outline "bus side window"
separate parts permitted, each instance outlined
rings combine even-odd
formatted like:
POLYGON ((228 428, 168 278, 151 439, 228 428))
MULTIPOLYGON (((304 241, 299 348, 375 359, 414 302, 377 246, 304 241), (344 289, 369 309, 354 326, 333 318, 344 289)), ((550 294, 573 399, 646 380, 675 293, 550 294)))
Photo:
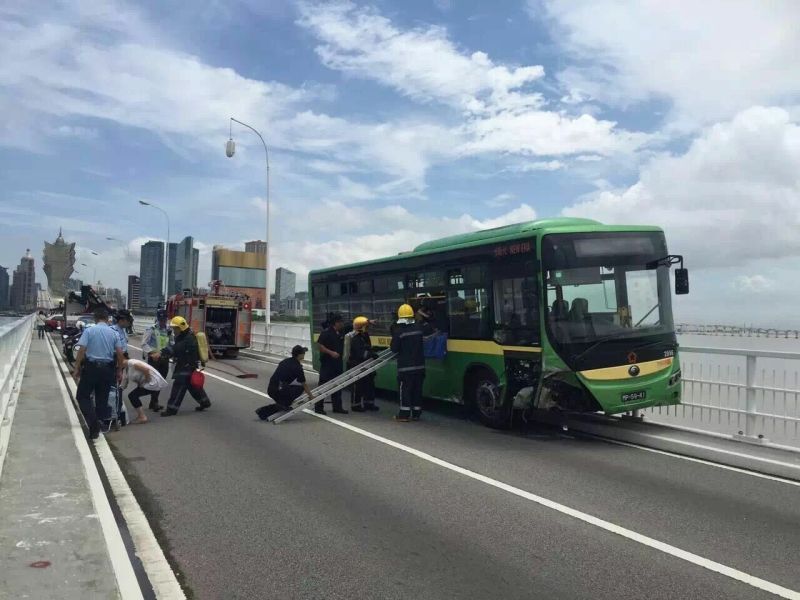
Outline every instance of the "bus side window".
POLYGON ((488 291, 484 288, 470 288, 448 291, 448 309, 450 328, 449 336, 453 338, 476 339, 488 339, 490 329, 488 299, 488 291))
POLYGON ((495 339, 498 343, 514 345, 528 345, 539 342, 538 299, 535 279, 531 277, 520 277, 495 280, 494 285, 494 303, 495 339))

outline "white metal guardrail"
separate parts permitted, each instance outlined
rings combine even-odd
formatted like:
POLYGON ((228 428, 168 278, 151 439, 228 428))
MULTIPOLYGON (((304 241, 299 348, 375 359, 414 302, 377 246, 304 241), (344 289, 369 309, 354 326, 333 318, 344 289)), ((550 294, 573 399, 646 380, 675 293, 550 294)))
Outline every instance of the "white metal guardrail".
POLYGON ((30 345, 34 319, 32 315, 0 326, 0 425, 5 420, 6 412, 16 384, 19 378, 21 366, 24 362, 23 360, 30 345))
POLYGON ((310 347, 310 333, 308 324, 298 323, 271 323, 269 327, 269 335, 267 335, 267 325, 263 322, 253 322, 251 332, 251 347, 252 351, 283 357, 289 356, 292 348, 296 345, 310 347))
POLYGON ((683 385, 682 405, 649 409, 643 412, 646 419, 656 423, 696 429, 708 433, 728 435, 746 441, 767 442, 800 448, 800 353, 736 349, 680 346, 680 355, 683 385))

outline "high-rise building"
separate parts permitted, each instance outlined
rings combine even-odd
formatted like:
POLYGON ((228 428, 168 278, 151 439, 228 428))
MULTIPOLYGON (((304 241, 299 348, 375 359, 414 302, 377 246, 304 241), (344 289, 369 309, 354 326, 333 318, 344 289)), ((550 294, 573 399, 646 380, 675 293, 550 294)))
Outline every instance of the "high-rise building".
POLYGON ((127 294, 128 304, 127 306, 128 310, 134 311, 141 308, 140 301, 140 277, 133 275, 129 275, 128 278, 127 294))
POLYGON ((281 267, 276 270, 275 285, 275 292, 279 302, 290 298, 294 298, 295 294, 296 281, 296 277, 295 273, 285 268, 281 267))
POLYGON ((0 310, 7 310, 9 306, 10 282, 7 268, 0 266, 0 310))
POLYGON ((35 278, 35 269, 34 260, 28 248, 25 255, 21 260, 20 264, 13 273, 13 281, 11 289, 11 307, 16 310, 22 311, 35 310, 38 299, 35 278))
POLYGON ((66 283, 74 271, 75 257, 75 243, 65 243, 60 229, 57 237, 54 243, 45 242, 43 254, 43 269, 47 279, 47 287, 52 300, 62 300, 67 294, 66 283))
POLYGON ((167 291, 170 296, 181 291, 176 284, 175 274, 176 262, 178 243, 169 243, 168 258, 167 291))
POLYGON ((193 249, 193 266, 192 281, 194 282, 192 288, 198 288, 198 279, 199 257, 199 249, 193 249))
POLYGON ((196 254, 193 245, 193 238, 187 235, 178 245, 176 251, 175 281, 177 289, 182 292, 185 289, 195 289, 197 286, 197 268, 195 262, 200 252, 196 254))
POLYGON ((249 253, 266 254, 267 246, 266 242, 259 240, 255 241, 245 242, 245 251, 249 253))
POLYGON ((140 307, 145 308, 156 308, 164 298, 163 287, 164 251, 165 246, 163 242, 151 240, 142 245, 140 263, 140 307))
POLYGON ((212 253, 212 280, 221 280, 225 287, 248 295, 251 299, 253 308, 265 309, 265 296, 266 258, 265 254, 228 250, 221 246, 214 246, 212 253))

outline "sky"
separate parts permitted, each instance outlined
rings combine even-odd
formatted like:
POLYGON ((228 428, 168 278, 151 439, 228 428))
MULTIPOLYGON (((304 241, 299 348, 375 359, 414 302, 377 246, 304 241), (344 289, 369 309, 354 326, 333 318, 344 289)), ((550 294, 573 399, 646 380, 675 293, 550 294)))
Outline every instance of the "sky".
POLYGON ((272 264, 296 271, 301 285, 309 269, 390 255, 446 235, 558 215, 594 218, 606 223, 664 226, 670 251, 685 256, 693 291, 674 300, 675 320, 799 328, 800 188, 800 4, 791 0, 755 1, 559 0, 394 0, 354 1, 268 0, 189 1, 5 0, 0 7, 0 263, 13 269, 28 247, 36 258, 40 282, 43 241, 55 239, 59 228, 78 248, 78 277, 125 289, 127 275, 138 273, 139 247, 146 239, 166 239, 165 216, 137 201, 151 202, 169 213, 172 242, 192 234, 201 253, 199 284, 210 279, 210 249, 217 243, 235 249, 266 234, 265 154, 260 141, 250 130, 229 121, 231 115, 261 131, 269 148, 272 264), (231 134, 238 146, 234 158, 225 158, 225 144, 231 134))

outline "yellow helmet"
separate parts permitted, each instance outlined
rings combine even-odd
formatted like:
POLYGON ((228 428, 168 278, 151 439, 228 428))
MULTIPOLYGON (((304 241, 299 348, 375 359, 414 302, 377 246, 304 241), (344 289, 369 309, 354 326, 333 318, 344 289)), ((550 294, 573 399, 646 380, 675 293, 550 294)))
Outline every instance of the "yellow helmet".
POLYGON ((187 322, 184 317, 180 316, 176 316, 171 319, 170 324, 173 327, 177 328, 181 331, 185 331, 189 326, 187 322))
POLYGON ((399 307, 398 312, 398 318, 414 318, 414 311, 412 307, 408 304, 404 304, 399 307))
POLYGON ((363 316, 357 316, 353 321, 353 325, 354 329, 361 329, 367 325, 369 321, 367 317, 363 316))

